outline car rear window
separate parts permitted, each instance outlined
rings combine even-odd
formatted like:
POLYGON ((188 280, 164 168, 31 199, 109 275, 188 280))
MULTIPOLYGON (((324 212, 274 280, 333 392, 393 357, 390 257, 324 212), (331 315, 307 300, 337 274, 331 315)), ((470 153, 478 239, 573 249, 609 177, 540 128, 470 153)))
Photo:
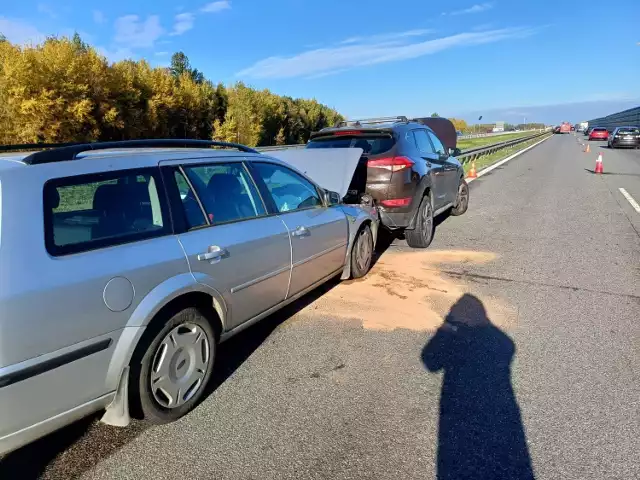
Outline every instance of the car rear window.
POLYGON ((593 131, 601 132, 603 131, 607 131, 607 129, 605 128, 594 128, 593 131))
POLYGON ((55 256, 70 254, 154 237, 171 233, 165 199, 161 193, 162 185, 158 169, 143 169, 86 175, 50 180, 44 186, 44 196, 45 242, 48 252, 55 256))
POLYGON ((636 128, 620 128, 617 133, 620 134, 640 134, 640 129, 636 128))
POLYGON ((387 136, 373 137, 360 137, 353 136, 349 137, 324 137, 311 140, 305 148, 362 148, 365 155, 377 155, 388 151, 394 146, 395 140, 391 137, 387 136))

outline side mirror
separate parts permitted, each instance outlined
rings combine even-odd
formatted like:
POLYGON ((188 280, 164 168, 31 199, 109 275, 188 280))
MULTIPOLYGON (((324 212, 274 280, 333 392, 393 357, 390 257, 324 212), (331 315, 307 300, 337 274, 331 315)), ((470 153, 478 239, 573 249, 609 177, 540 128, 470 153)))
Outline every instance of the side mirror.
POLYGON ((459 155, 462 153, 460 149, 456 147, 457 148, 450 148, 449 151, 449 155, 454 157, 459 155))
POLYGON ((326 190, 325 193, 328 205, 337 205, 343 202, 342 201, 342 200, 339 193, 331 191, 326 190))

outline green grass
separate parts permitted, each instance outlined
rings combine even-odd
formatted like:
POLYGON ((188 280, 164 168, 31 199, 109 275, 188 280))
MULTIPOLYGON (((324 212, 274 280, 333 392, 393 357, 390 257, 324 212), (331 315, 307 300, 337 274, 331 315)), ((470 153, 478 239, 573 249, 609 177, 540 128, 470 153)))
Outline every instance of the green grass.
MULTIPOLYGON (((538 137, 534 139, 509 147, 497 151, 489 155, 486 155, 476 159, 476 170, 478 171, 509 156, 534 144, 551 135, 550 133, 542 137, 538 137)), ((463 165, 466 174, 471 166, 470 161, 463 165)))
POLYGON ((516 133, 512 133, 496 136, 483 137, 468 139, 464 139, 457 142, 457 147, 463 151, 467 149, 490 145, 496 143, 523 137, 530 136, 536 132, 518 132, 516 133))

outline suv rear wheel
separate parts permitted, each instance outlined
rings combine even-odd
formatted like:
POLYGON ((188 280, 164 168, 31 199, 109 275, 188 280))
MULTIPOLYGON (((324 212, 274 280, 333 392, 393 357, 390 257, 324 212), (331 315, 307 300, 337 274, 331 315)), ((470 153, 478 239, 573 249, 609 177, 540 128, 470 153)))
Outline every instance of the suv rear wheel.
POLYGON ((434 223, 433 220, 433 211, 430 191, 428 194, 424 196, 419 207, 416 220, 415 229, 405 231, 405 237, 408 245, 413 248, 427 248, 431 243, 433 236, 434 223))
POLYGON ((460 180, 456 202, 455 206, 451 209, 451 215, 456 216, 462 215, 467 211, 469 203, 469 190, 468 185, 465 179, 461 178, 460 180))
POLYGON ((139 412, 146 421, 157 424, 167 423, 178 419, 193 409, 201 398, 212 373, 216 349, 216 337, 208 320, 197 308, 187 307, 172 315, 150 340, 143 350, 140 360, 132 362, 131 368, 132 374, 131 382, 134 398, 141 411, 139 412))

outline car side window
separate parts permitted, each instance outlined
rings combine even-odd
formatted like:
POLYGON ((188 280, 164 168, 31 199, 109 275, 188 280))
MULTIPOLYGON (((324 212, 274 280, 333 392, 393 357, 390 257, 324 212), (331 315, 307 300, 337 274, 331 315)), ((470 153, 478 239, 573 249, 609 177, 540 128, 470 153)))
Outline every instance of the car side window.
POLYGON ((442 155, 446 155, 446 150, 444 146, 437 136, 433 133, 431 132, 427 132, 428 135, 435 149, 436 153, 442 155))
POLYGON ((55 256, 70 254, 144 239, 167 234, 171 231, 168 218, 165 196, 160 193, 162 189, 159 171, 155 169, 143 169, 85 175, 51 180, 44 185, 44 193, 45 244, 49 253, 55 256))
POLYGON ((242 163, 232 163, 228 164, 220 164, 184 166, 184 170, 191 184, 195 190, 201 202, 211 224, 217 224, 254 218, 266 214, 266 210, 251 178, 242 163))
POLYGON ((413 134, 416 145, 421 154, 431 154, 435 153, 432 145, 427 134, 427 131, 422 129, 418 130, 413 130, 413 134))
POLYGON ((251 163, 265 184, 275 203, 277 209, 279 213, 323 206, 323 202, 315 186, 305 178, 286 167, 280 165, 258 162, 251 163))
POLYGON ((207 225, 207 221, 194 192, 189 183, 180 170, 176 169, 174 172, 174 178, 177 186, 186 220, 188 229, 196 228, 202 226, 207 225))

